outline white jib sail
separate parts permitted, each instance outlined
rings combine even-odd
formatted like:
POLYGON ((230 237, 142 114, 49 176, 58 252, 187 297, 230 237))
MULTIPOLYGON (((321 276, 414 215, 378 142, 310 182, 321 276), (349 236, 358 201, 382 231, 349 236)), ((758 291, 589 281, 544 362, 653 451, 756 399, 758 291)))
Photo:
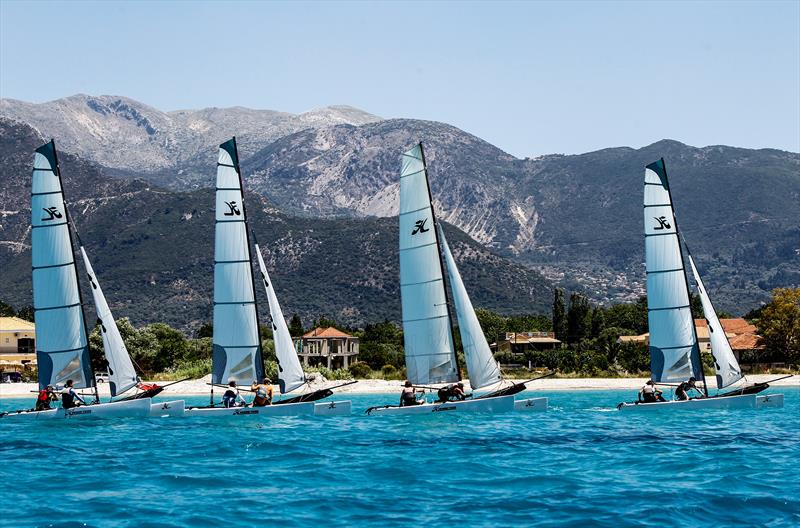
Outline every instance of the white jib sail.
POLYGON ((456 366, 456 360, 447 305, 434 218, 421 144, 403 153, 400 181, 399 241, 400 281, 405 354, 408 379, 416 384, 445 383, 457 381, 459 377, 456 366))
POLYGON ((743 377, 740 367, 716 313, 692 258, 689 254, 689 262, 697 287, 708 326, 712 355, 715 361, 717 387, 721 389, 734 383, 743 377))
POLYGON ((217 170, 216 193, 214 283, 212 383, 226 384, 230 381, 248 385, 263 378, 264 374, 260 343, 247 229, 235 141, 233 139, 220 145, 217 170))
POLYGON ((108 363, 109 385, 111 396, 114 397, 137 385, 139 380, 131 359, 92 267, 84 248, 80 247, 81 253, 90 283, 97 317, 97 321, 100 327, 105 355, 108 363))
POLYGON ((444 234, 443 229, 439 227, 440 240, 450 281, 453 298, 471 387, 477 389, 499 383, 502 379, 500 368, 490 349, 462 280, 444 234))
POLYGON ((39 384, 41 389, 48 385, 63 385, 68 379, 72 379, 75 387, 81 388, 94 386, 84 319, 77 279, 77 273, 67 214, 57 163, 54 143, 50 142, 35 150, 32 178, 32 276, 36 331, 36 347, 39 384))
POLYGON ((274 343, 278 364, 279 387, 282 394, 292 391, 306 384, 305 375, 301 365, 285 320, 274 290, 273 284, 270 279, 258 244, 254 244, 263 283, 267 294, 272 325, 274 343))
POLYGON ((684 381, 693 376, 699 380, 703 379, 698 343, 696 339, 682 257, 663 159, 646 166, 645 172, 644 199, 645 252, 646 258, 648 317, 650 339, 651 368, 653 379, 660 382, 684 381))

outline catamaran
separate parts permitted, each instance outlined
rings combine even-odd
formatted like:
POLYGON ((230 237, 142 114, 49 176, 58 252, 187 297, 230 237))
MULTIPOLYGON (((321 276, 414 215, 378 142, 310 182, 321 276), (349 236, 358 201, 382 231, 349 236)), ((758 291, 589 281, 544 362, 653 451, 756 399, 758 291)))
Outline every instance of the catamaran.
MULTIPOLYGON (((118 417, 145 417, 151 414, 151 401, 149 397, 104 403, 100 403, 89 350, 83 302, 79 286, 70 219, 64 198, 61 175, 54 140, 35 150, 32 178, 32 272, 35 318, 37 334, 36 343, 39 388, 43 389, 49 385, 57 388, 71 379, 76 389, 85 388, 94 389, 94 403, 69 409, 29 410, 0 414, 5 419, 95 418, 118 417)), ((130 380, 117 377, 115 372, 114 385, 127 386, 130 380)), ((106 327, 117 329, 112 320, 106 327)), ((120 373, 127 378, 129 373, 120 373)), ((115 356, 112 349, 110 359, 115 356)))
POLYGON ((665 165, 663 158, 646 166, 644 188, 644 212, 648 315, 652 377, 654 381, 666 383, 683 382, 692 377, 701 382, 705 397, 679 401, 619 403, 618 410, 649 410, 675 408, 695 409, 783 407, 783 394, 759 394, 769 387, 768 383, 751 384, 723 393, 718 391, 744 379, 743 374, 686 244, 682 244, 675 216, 665 165), (709 328, 711 349, 716 371, 717 394, 710 396, 701 361, 699 344, 690 305, 689 286, 685 269, 683 250, 684 245, 709 328))
POLYGON ((421 143, 403 154, 400 181, 399 243, 400 265, 400 282, 407 377, 416 387, 459 382, 460 375, 452 330, 452 318, 445 291, 444 268, 447 267, 471 388, 475 390, 494 388, 490 392, 461 401, 429 403, 409 406, 383 406, 370 408, 367 414, 421 414, 446 411, 465 412, 496 412, 547 410, 547 398, 529 398, 515 401, 514 395, 526 389, 526 382, 507 384, 486 340, 434 210, 423 148, 421 143))
MULTIPOLYGON (((214 386, 221 387, 234 380, 239 386, 248 386, 255 381, 261 382, 266 377, 259 333, 258 306, 256 300, 250 246, 250 233, 243 197, 243 192, 236 140, 232 139, 220 145, 217 166, 214 279, 212 375, 209 406, 186 408, 186 414, 196 416, 241 416, 347 415, 351 410, 351 401, 318 402, 332 394, 331 389, 323 389, 276 401, 271 405, 259 407, 219 407, 214 400, 214 386)), ((257 243, 255 247, 263 284, 267 291, 279 370, 279 387, 282 395, 308 386, 257 243)))

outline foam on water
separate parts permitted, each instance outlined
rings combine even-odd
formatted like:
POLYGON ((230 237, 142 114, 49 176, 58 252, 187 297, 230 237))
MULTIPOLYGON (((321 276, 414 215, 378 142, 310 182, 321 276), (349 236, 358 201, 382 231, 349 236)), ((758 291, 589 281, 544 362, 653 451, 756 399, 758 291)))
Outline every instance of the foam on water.
MULTIPOLYGON (((212 418, 14 423, 0 422, 0 477, 3 487, 0 503, 0 526, 107 527, 194 526, 400 526, 441 525, 488 526, 650 526, 654 525, 751 526, 797 526, 800 522, 800 389, 780 388, 786 396, 784 409, 632 414, 607 411, 632 394, 618 391, 531 393, 550 397, 551 409, 545 413, 512 413, 497 415, 364 416, 367 406, 396 402, 396 395, 353 396, 353 416, 341 418, 212 418)), ((0 411, 31 405, 31 401, 2 399, 0 411)), ((203 405, 206 397, 194 397, 190 402, 203 405)))

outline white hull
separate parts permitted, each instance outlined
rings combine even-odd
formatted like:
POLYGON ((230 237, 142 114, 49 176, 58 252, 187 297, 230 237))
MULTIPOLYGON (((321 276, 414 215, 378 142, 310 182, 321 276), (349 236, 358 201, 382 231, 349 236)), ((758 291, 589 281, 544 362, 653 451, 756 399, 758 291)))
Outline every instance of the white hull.
POLYGON ((185 410, 185 400, 177 400, 173 401, 151 403, 149 417, 180 417, 184 416, 185 410))
POLYGON ((185 416, 204 416, 213 417, 226 416, 243 416, 262 417, 285 416, 345 415, 350 414, 351 401, 332 401, 330 402, 306 402, 255 407, 235 407, 231 408, 219 407, 192 407, 185 409, 185 416))
POLYGON ((531 398, 515 400, 514 405, 514 410, 526 412, 535 411, 546 411, 548 408, 548 397, 540 397, 538 398, 531 398))
POLYGON ((421 405, 398 407, 377 407, 368 412, 368 414, 391 414, 414 415, 427 414, 445 412, 494 413, 509 412, 514 410, 515 404, 513 395, 497 397, 441 403, 426 403, 421 405))
POLYGON ((694 410, 699 409, 750 409, 773 408, 782 408, 784 403, 784 394, 752 394, 735 396, 694 399, 683 401, 673 401, 653 403, 623 403, 618 406, 619 411, 654 411, 672 409, 694 410))
POLYGON ((351 414, 351 401, 347 401, 316 402, 315 401, 314 412, 314 416, 345 416, 351 414))
POLYGON ((81 406, 69 409, 60 408, 42 411, 26 411, 14 412, 4 415, 0 415, 0 420, 26 420, 49 419, 94 419, 140 417, 146 417, 150 416, 151 398, 143 398, 136 400, 96 404, 81 406))

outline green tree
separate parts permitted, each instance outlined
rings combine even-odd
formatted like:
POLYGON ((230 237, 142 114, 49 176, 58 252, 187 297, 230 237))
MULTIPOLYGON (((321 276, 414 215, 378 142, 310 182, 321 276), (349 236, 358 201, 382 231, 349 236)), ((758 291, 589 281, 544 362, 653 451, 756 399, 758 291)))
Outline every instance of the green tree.
POLYGON ((28 305, 17 311, 16 316, 21 319, 28 320, 26 321, 34 322, 35 319, 33 306, 28 305))
POLYGON ((770 352, 783 355, 790 361, 795 362, 800 361, 800 288, 779 288, 772 291, 772 300, 762 309, 757 323, 757 327, 762 338, 762 342, 770 352))
POLYGON ((606 327, 605 316, 605 310, 600 307, 596 307, 592 312, 591 319, 591 333, 592 337, 599 337, 606 327))
POLYGON ((10 305, 0 300, 0 316, 5 317, 11 317, 16 315, 14 308, 10 305))
POLYGON ((563 289, 559 288, 555 288, 554 295, 552 317, 552 325, 555 337, 563 342, 566 342, 568 338, 568 324, 565 305, 565 301, 564 297, 565 293, 563 289))
POLYGON ((189 348, 187 340, 183 333, 175 329, 164 323, 153 323, 143 329, 151 332, 155 335, 158 342, 159 349, 157 357, 151 359, 151 368, 158 372, 162 371, 175 366, 178 362, 186 357, 189 348))
POLYGON ((304 331, 301 319, 297 313, 295 313, 290 320, 289 327, 289 332, 292 337, 301 337, 304 333, 304 331))
POLYGON ((690 306, 693 319, 704 319, 705 317, 701 299, 699 295, 694 293, 690 292, 690 306))
POLYGON ((591 305, 586 297, 577 293, 573 293, 570 297, 570 304, 567 316, 567 324, 568 328, 567 335, 567 341, 571 344, 578 343, 591 335, 591 305))
POLYGON ((213 337, 213 324, 209 322, 205 322, 207 323, 202 324, 196 333, 196 337, 199 338, 213 337))

